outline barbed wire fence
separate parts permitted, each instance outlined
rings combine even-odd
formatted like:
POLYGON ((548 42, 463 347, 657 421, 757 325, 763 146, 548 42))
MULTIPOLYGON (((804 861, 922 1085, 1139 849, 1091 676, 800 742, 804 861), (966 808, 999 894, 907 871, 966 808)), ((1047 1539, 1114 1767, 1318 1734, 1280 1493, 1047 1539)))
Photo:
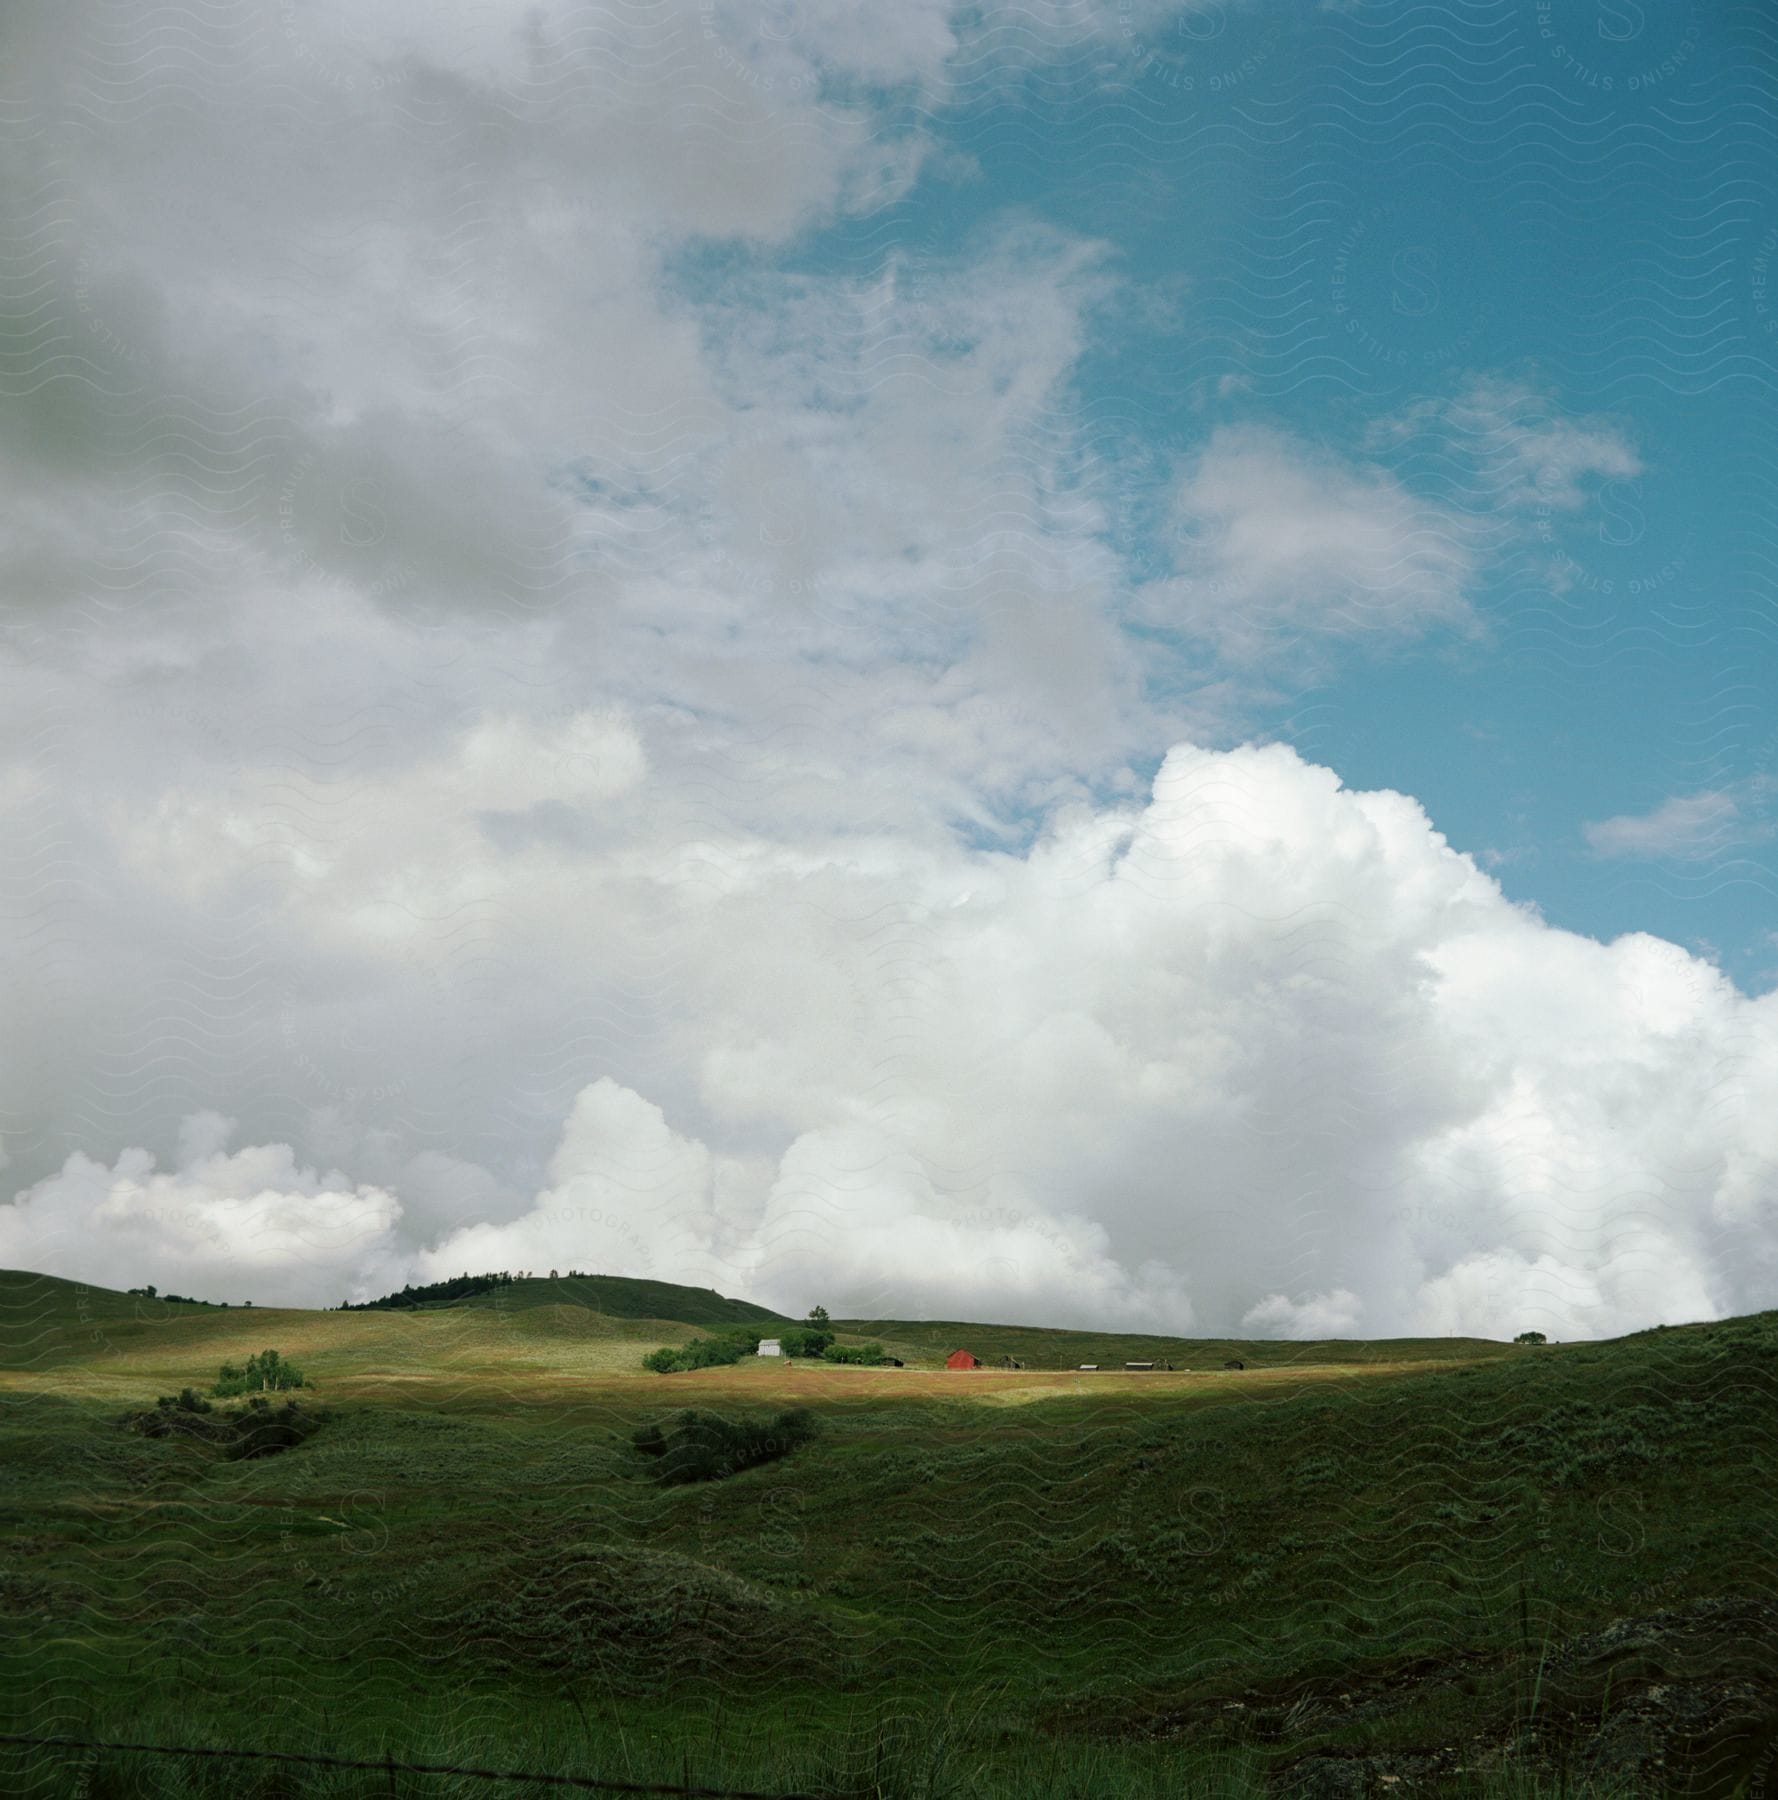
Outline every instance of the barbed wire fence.
POLYGON ((0 1733, 0 1744, 19 1747, 247 1761, 386 1774, 393 1794, 400 1776, 458 1776, 476 1780, 614 1794, 679 1797, 683 1800, 831 1800, 826 1796, 803 1792, 745 1790, 711 1786, 642 1782, 615 1777, 488 1769, 462 1765, 409 1762, 388 1757, 375 1761, 322 1755, 216 1746, 179 1746, 54 1736, 0 1733))

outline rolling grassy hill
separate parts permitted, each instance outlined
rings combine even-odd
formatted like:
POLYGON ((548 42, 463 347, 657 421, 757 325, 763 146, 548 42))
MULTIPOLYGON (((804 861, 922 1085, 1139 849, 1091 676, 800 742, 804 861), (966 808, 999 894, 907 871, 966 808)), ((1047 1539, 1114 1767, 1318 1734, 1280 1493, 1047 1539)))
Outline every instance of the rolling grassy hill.
POLYGON ((1197 1339, 953 1321, 847 1320, 834 1321, 834 1328, 850 1338, 876 1341, 910 1361, 940 1364, 951 1350, 965 1347, 991 1366, 1010 1355, 1032 1369, 1067 1370, 1092 1361, 1114 1368, 1133 1360, 1168 1360, 1180 1369, 1219 1370, 1228 1359, 1242 1360, 1250 1369, 1347 1364, 1467 1361, 1514 1354, 1513 1346, 1490 1340, 1459 1338, 1294 1341, 1238 1339, 1197 1339))
MULTIPOLYGON (((363 1314, 167 1307, 39 1276, 0 1277, 0 1690, 11 1731, 262 1747, 863 1796, 1457 1793, 1748 1793, 1778 1757, 1778 1513, 1770 1499, 1778 1410, 1778 1315, 1525 1351, 1489 1344, 1184 1346, 1179 1362, 1253 1349, 1244 1373, 1076 1376, 1084 1334, 872 1321, 868 1333, 918 1349, 928 1367, 879 1370, 760 1363, 659 1378, 638 1369, 641 1351, 694 1327, 557 1302, 363 1314), (141 1435, 126 1419, 265 1343, 295 1357, 319 1384, 301 1400, 332 1415, 312 1439, 280 1456, 237 1462, 207 1443, 141 1435), (663 1488, 629 1441, 637 1427, 690 1405, 755 1418, 805 1405, 817 1434, 791 1456, 714 1482, 663 1488), (930 1367, 958 1335, 976 1351, 1055 1356, 1056 1368, 972 1378, 930 1367)), ((359 1795, 351 1776, 17 1749, 0 1753, 0 1792, 359 1795)), ((501 1790, 403 1776, 408 1800, 501 1790)))
POLYGON ((747 1301, 721 1296, 713 1290, 638 1278, 585 1275, 568 1277, 522 1279, 453 1303, 458 1306, 516 1308, 559 1305, 578 1306, 613 1318, 667 1320, 707 1327, 753 1324, 790 1324, 784 1316, 747 1301))

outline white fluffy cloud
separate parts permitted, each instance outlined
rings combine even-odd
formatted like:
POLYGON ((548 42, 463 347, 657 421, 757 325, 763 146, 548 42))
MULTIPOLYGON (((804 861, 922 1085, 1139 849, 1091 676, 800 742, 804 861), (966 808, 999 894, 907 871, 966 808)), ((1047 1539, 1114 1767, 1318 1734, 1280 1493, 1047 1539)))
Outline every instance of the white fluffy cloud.
POLYGON ((126 1149, 111 1167, 77 1153, 53 1176, 22 1191, 0 1213, 0 1263, 14 1267, 72 1271, 100 1285, 136 1286, 158 1271, 177 1272, 180 1291, 195 1286, 198 1298, 251 1298, 260 1303, 313 1304, 397 1266, 386 1254, 402 1212, 398 1199, 382 1189, 353 1182, 341 1173, 299 1166, 289 1145, 258 1145, 229 1154, 224 1147, 234 1122, 202 1113, 183 1121, 176 1167, 163 1171, 146 1149, 126 1149))
POLYGON ((1186 463, 1174 499, 1173 572, 1141 592, 1139 617, 1191 633, 1240 667, 1349 638, 1412 639, 1439 628, 1473 633, 1482 627, 1471 597, 1483 573, 1502 553, 1537 542, 1552 515, 1580 513, 1604 482, 1630 480, 1643 465, 1623 427, 1609 418, 1568 414, 1529 381, 1487 375, 1374 422, 1363 435, 1369 458, 1338 453, 1269 426, 1223 425, 1186 463), (1412 448, 1438 473, 1437 488, 1409 484, 1389 462, 1412 448))
POLYGON ((1528 380, 1488 375, 1474 380, 1451 400, 1419 409, 1433 417, 1469 465, 1472 500, 1482 506, 1569 511, 1579 509, 1600 483, 1627 480, 1642 473, 1642 460, 1622 423, 1604 416, 1572 416, 1555 407, 1548 395, 1528 380))
POLYGON ((1144 614, 1210 640, 1226 656, 1246 663, 1292 639, 1370 634, 1413 635, 1439 625, 1464 627, 1473 621, 1467 590, 1479 564, 1473 525, 1460 513, 1415 495, 1384 469, 1344 461, 1271 429, 1221 428, 1189 466, 1176 498, 1181 535, 1175 576, 1150 588, 1144 614))
POLYGON ((1720 788, 1669 797, 1647 813, 1619 815, 1583 824, 1584 841, 1598 856, 1614 858, 1666 858, 1694 860, 1724 855, 1753 842, 1769 840, 1778 829, 1766 816, 1777 783, 1764 780, 1741 784, 1739 790, 1720 788))
POLYGON ((1271 1295, 1254 1305, 1241 1319, 1242 1330, 1255 1336, 1307 1340, 1356 1336, 1364 1308, 1359 1296, 1343 1288, 1295 1301, 1282 1294, 1271 1295))
MULTIPOLYGON (((600 959, 672 969, 671 1001, 622 1053, 633 1074, 581 1086, 528 1201, 483 1193, 484 1217, 464 1222, 428 1200, 411 1220, 385 1190, 299 1169, 282 1145, 225 1155, 214 1120, 188 1126, 173 1174, 132 1150, 112 1170, 79 1157, 6 1214, 10 1254, 102 1278, 152 1267, 244 1271, 321 1299, 355 1266, 354 1290, 479 1267, 583 1266, 697 1281, 797 1309, 1045 1319, 1305 1336, 1539 1330, 1569 1338, 1758 1304, 1778 1194, 1778 1018, 1692 955, 1641 934, 1602 944, 1545 926, 1442 840, 1409 798, 1352 791, 1280 745, 1221 752, 1177 746, 1141 804, 1063 809, 1026 857, 881 839, 794 845, 752 839, 688 866, 683 845, 639 835, 618 861, 544 847, 488 860, 498 951, 516 969, 525 931, 553 903, 586 915, 584 939, 557 917, 545 937, 566 1002, 577 1005, 600 959)), ((364 893, 324 882, 337 933, 373 929, 364 893)))

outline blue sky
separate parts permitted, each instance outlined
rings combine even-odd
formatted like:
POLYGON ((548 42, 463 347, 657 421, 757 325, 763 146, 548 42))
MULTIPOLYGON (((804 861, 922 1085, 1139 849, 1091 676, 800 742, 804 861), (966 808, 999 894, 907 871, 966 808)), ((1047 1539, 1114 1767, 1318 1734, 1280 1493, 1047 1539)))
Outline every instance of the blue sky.
POLYGON ((1130 570, 1156 558, 1154 522, 1170 473, 1221 424, 1263 422, 1330 451, 1396 471, 1415 491, 1487 507, 1438 443, 1376 444, 1378 420, 1456 394, 1479 377, 1524 381, 1558 414, 1608 417, 1640 462, 1636 474, 1590 478, 1585 506, 1539 510, 1469 583, 1478 633, 1351 648, 1242 718, 1336 768, 1352 786, 1393 786, 1421 798, 1438 826, 1556 924, 1599 936, 1643 929, 1705 951, 1750 992, 1778 977, 1773 828, 1778 819, 1778 643, 1769 624, 1773 550, 1773 343, 1759 245, 1778 219, 1770 201, 1772 115, 1756 78, 1772 47, 1754 9, 1609 5, 1569 8, 1559 32, 1535 0, 1464 11, 1290 7, 1259 1, 1186 12, 1077 65, 965 85, 935 119, 944 153, 900 205, 819 234, 792 258, 797 267, 845 272, 959 256, 1009 214, 1102 242, 1120 291, 1103 309, 1071 380, 1085 435, 1115 466, 1130 570), (1660 814, 1669 828, 1589 843, 1588 824, 1660 814))

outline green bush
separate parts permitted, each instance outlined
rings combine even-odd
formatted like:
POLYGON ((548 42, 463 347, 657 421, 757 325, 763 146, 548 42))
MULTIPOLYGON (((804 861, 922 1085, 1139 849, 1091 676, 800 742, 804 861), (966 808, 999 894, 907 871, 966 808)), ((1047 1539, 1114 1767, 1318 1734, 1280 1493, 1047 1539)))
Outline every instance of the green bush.
POLYGON ((835 1363, 871 1366, 881 1364, 885 1359, 884 1349, 880 1343, 869 1343, 861 1345, 829 1345, 822 1353, 823 1359, 835 1363))
POLYGON ((834 1334, 830 1331, 813 1327, 794 1327, 781 1332, 779 1340, 783 1354, 790 1357, 819 1358, 834 1341, 834 1334))
POLYGON ((1514 1338, 1513 1342, 1518 1345, 1540 1345, 1548 1342, 1545 1334, 1534 1330, 1520 1333, 1514 1338))
POLYGON ((757 1331, 740 1330, 715 1337, 694 1338, 682 1346, 661 1348, 643 1357, 643 1368, 659 1373, 672 1373, 709 1367, 730 1365, 757 1353, 760 1337, 757 1331))
POLYGON ((814 1420, 806 1409, 787 1410, 773 1419, 732 1420, 708 1411, 685 1408, 666 1422, 643 1426, 631 1438, 636 1451, 654 1460, 654 1478, 666 1485, 715 1480, 786 1456, 815 1434, 814 1420))

